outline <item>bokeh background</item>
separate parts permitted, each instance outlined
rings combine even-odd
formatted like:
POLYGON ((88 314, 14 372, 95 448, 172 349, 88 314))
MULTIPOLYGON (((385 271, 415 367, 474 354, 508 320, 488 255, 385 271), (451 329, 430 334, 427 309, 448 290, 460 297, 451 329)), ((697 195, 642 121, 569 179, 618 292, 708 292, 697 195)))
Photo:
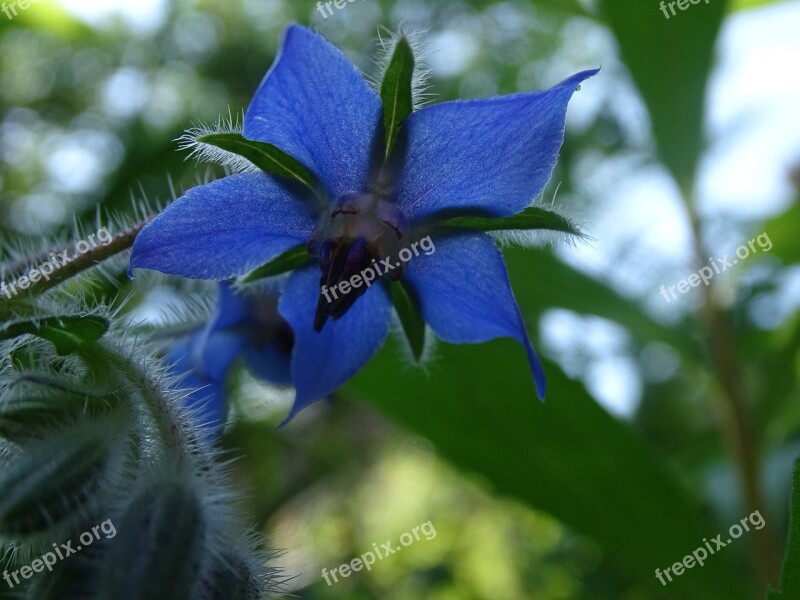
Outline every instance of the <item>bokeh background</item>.
MULTIPOLYGON (((666 20, 655 0, 561 1, 357 0, 324 19, 311 1, 287 0, 67 0, 41 1, 10 18, 0 12, 0 235, 4 245, 37 247, 43 236, 82 221, 92 232, 98 209, 131 214, 132 198, 167 201, 182 189, 224 173, 218 168, 186 161, 174 140, 193 123, 241 114, 274 57, 281 30, 290 20, 312 25, 347 52, 365 72, 374 74, 380 27, 425 31, 434 102, 545 88, 581 69, 603 67, 572 100, 562 158, 542 201, 571 215, 592 237, 584 242, 505 249, 512 282, 536 346, 544 356, 550 385, 547 404, 537 404, 521 350, 511 341, 455 348, 440 343, 424 367, 413 366, 399 343, 391 344, 347 388, 277 431, 292 399, 291 391, 265 388, 242 371, 230 385, 236 417, 223 438, 245 493, 240 510, 285 553, 275 561, 286 569, 288 592, 301 599, 567 600, 762 598, 765 580, 773 580, 786 535, 792 462, 800 452, 800 317, 800 204, 800 83, 795 75, 800 59, 800 2, 708 1, 666 20), (768 526, 744 537, 665 587, 653 576, 757 509, 768 526), (437 534, 329 587, 320 574, 430 520, 437 534), (685 279, 713 257, 723 257, 764 232, 772 243, 723 273, 667 303, 659 289, 685 279)), ((112 303, 132 294, 124 312, 157 324, 164 307, 186 301, 185 284, 144 274, 131 284, 121 263, 115 284, 96 290, 112 303)))

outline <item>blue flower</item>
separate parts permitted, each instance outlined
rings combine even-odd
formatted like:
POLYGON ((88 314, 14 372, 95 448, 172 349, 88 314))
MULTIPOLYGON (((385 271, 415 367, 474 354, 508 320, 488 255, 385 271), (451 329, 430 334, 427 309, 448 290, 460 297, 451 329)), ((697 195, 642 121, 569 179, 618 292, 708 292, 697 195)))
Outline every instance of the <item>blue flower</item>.
POLYGON ((310 263, 291 272, 283 290, 278 309, 295 333, 291 372, 297 395, 289 419, 313 402, 327 396, 360 370, 383 344, 389 332, 392 310, 388 275, 333 302, 325 300, 320 286, 334 287, 370 265, 374 265, 433 231, 436 252, 412 260, 390 274, 410 289, 423 319, 442 340, 452 343, 477 343, 500 337, 514 338, 524 346, 539 396, 545 396, 544 373, 511 290, 502 255, 492 238, 482 232, 453 230, 445 234, 434 228, 438 221, 462 215, 505 217, 524 211, 546 186, 563 142, 567 104, 580 83, 598 71, 581 72, 546 91, 436 104, 417 110, 406 119, 391 158, 385 162, 382 101, 344 54, 321 36, 296 24, 285 31, 280 53, 257 92, 245 116, 243 135, 248 139, 271 144, 305 165, 320 184, 317 192, 263 172, 238 174, 190 190, 144 228, 133 248, 131 268, 145 268, 191 278, 220 280, 239 276, 301 244, 307 244, 310 263))
POLYGON ((193 389, 185 401, 186 406, 197 411, 197 419, 213 434, 219 433, 226 418, 225 387, 228 374, 236 361, 241 358, 256 377, 276 385, 291 386, 290 359, 294 336, 292 330, 277 312, 277 295, 246 296, 234 293, 229 284, 224 282, 219 284, 217 305, 206 326, 172 348, 165 360, 173 373, 182 377, 181 387, 193 389))

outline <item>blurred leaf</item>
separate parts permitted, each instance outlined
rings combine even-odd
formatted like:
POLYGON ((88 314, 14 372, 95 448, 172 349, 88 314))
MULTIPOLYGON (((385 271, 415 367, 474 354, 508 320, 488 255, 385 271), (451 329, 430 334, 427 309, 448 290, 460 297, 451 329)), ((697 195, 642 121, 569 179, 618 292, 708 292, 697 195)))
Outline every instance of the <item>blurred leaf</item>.
POLYGON ((790 515, 790 526, 782 570, 779 590, 769 591, 768 600, 792 600, 800 598, 800 461, 796 461, 794 469, 790 515))
POLYGON ((242 283, 249 283, 282 274, 300 267, 311 259, 305 244, 302 244, 288 250, 265 264, 253 270, 242 278, 242 283))
POLYGON ((102 317, 89 315, 87 316, 73 316, 53 317, 15 322, 0 328, 0 340, 11 339, 26 334, 31 334, 52 342, 56 347, 58 354, 63 355, 69 354, 85 343, 96 341, 108 331, 109 321, 102 317))
POLYGON ((749 355, 742 358, 750 364, 758 380, 758 385, 753 386, 753 392, 759 398, 756 403, 761 427, 780 438, 791 435, 800 424, 800 407, 795 400, 795 392, 800 381, 800 314, 796 314, 778 330, 752 333, 743 339, 743 347, 749 349, 749 355))
MULTIPOLYGON (((708 3, 688 4, 688 9, 684 11, 677 9, 674 17, 667 7, 668 20, 656 1, 646 2, 640 0, 603 0, 602 4, 606 18, 619 44, 623 58, 641 94, 650 114, 656 145, 661 159, 675 178, 685 195, 689 196, 693 185, 697 163, 703 148, 703 113, 706 84, 712 65, 715 42, 726 7, 726 0, 714 0, 708 3)), ((661 6, 677 5, 669 0, 661 6)))
POLYGON ((439 223, 440 226, 474 229, 482 231, 521 230, 547 230, 563 232, 579 236, 584 236, 579 228, 568 219, 557 213, 538 207, 530 207, 517 214, 509 217, 502 218, 458 217, 439 223))
POLYGON ((545 311, 552 308, 562 308, 582 314, 601 317, 624 326, 633 337, 643 343, 656 340, 669 344, 679 352, 684 359, 691 361, 702 361, 702 351, 695 339, 697 329, 690 321, 668 326, 657 322, 631 299, 623 296, 600 281, 589 276, 558 260, 549 249, 528 249, 512 247, 505 250, 504 254, 516 297, 527 319, 531 322, 545 311))
POLYGON ((699 519, 697 508, 673 476, 628 427, 615 420, 596 403, 579 383, 569 380, 553 363, 545 364, 550 392, 548 403, 538 403, 523 350, 513 342, 504 340, 478 346, 438 346, 436 362, 428 367, 430 378, 420 370, 397 373, 398 357, 387 348, 347 387, 350 393, 376 406, 387 417, 432 441, 443 455, 465 471, 483 474, 501 494, 517 497, 563 521, 566 525, 599 541, 612 557, 647 586, 682 600, 747 599, 742 571, 733 570, 724 556, 716 556, 701 569, 690 570, 663 588, 654 575, 656 568, 665 569, 681 559, 714 532, 714 526, 699 519), (388 382, 386 373, 396 373, 388 382))
POLYGON ((773 245, 770 253, 780 258, 785 266, 800 263, 800 237, 798 233, 800 229, 800 198, 797 198, 785 212, 770 219, 763 225, 763 230, 768 236, 773 245))
POLYGON ((731 0, 729 10, 731 12, 750 9, 777 3, 784 0, 731 0))
POLYGON ((271 144, 249 140, 237 133, 216 133, 201 136, 197 138, 198 142, 215 146, 223 150, 237 154, 245 158, 264 171, 271 174, 293 180, 312 188, 314 187, 314 179, 310 171, 298 161, 271 144))
POLYGON ((412 82, 415 66, 415 60, 409 40, 403 37, 398 40, 391 60, 386 71, 381 87, 381 97, 383 105, 383 114, 386 143, 386 158, 390 155, 402 124, 413 111, 412 82))

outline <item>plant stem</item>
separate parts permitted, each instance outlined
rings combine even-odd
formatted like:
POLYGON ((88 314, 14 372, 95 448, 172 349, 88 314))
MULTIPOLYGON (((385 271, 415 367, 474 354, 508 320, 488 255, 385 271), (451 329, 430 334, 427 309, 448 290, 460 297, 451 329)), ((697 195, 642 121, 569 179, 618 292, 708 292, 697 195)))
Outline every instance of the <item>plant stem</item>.
POLYGON ((79 353, 88 364, 105 364, 123 375, 135 388, 137 395, 141 397, 153 419, 161 441, 167 454, 181 463, 194 463, 200 465, 209 457, 198 457, 202 447, 198 442, 196 433, 189 422, 182 418, 176 409, 175 401, 167 394, 163 393, 160 383, 150 377, 145 367, 132 357, 125 355, 110 344, 101 342, 82 346, 79 353))
MULTIPOLYGON (((751 423, 745 384, 742 377, 742 367, 737 356, 735 336, 731 324, 731 314, 718 303, 713 282, 704 287, 704 304, 702 315, 709 338, 708 347, 713 370, 720 385, 723 415, 723 433, 731 449, 738 473, 745 510, 750 514, 759 511, 767 524, 760 530, 753 530, 749 538, 756 565, 759 587, 762 591, 768 584, 777 585, 780 569, 780 554, 767 511, 767 504, 761 486, 759 474, 760 469, 759 444, 751 423)), ((695 249, 699 264, 705 264, 705 246, 699 221, 691 212, 695 249)))
MULTIPOLYGON (((6 308, 19 300, 26 300, 40 295, 67 280, 130 248, 141 230, 147 223, 149 219, 139 223, 127 230, 114 236, 108 244, 96 246, 81 254, 75 252, 76 243, 55 253, 70 255, 74 258, 52 273, 48 279, 40 279, 28 287, 24 295, 14 296, 9 300, 0 299, 0 314, 6 308)), ((54 251, 45 251, 37 255, 16 261, 8 271, 14 273, 48 261, 48 257, 54 251)))

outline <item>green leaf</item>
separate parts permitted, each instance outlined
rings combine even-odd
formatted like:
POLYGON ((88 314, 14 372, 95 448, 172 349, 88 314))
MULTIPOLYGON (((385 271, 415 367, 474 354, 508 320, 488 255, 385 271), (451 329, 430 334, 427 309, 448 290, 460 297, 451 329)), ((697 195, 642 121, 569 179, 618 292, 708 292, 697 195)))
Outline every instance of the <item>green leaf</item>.
POLYGON ((670 567, 701 544, 704 537, 716 532, 717 526, 701 519, 701 510, 673 474, 627 426, 612 417, 590 397, 582 385, 570 379, 553 363, 545 363, 549 386, 548 403, 538 403, 523 349, 511 340, 498 340, 482 345, 440 345, 430 370, 412 369, 397 374, 398 357, 390 346, 383 351, 344 390, 372 405, 395 422, 432 441, 438 452, 462 470, 483 475, 497 492, 520 499, 535 508, 550 513, 572 529, 595 538, 615 561, 655 593, 683 600, 742 599, 749 597, 743 571, 731 567, 732 556, 716 555, 702 568, 690 569, 663 588, 655 576, 655 570, 670 567), (387 382, 387 373, 395 374, 387 382))
POLYGON ((499 218, 473 217, 457 217, 438 224, 441 226, 473 229, 483 231, 519 230, 546 230, 557 231, 579 236, 584 236, 580 229, 568 219, 554 212, 537 207, 530 207, 517 214, 509 217, 499 218))
POLYGON ((287 251, 265 264, 252 271, 241 279, 241 283, 250 283, 285 273, 291 271, 304 265, 311 258, 305 245, 301 244, 287 251))
POLYGON ((668 20, 661 11, 658 3, 639 0, 602 0, 602 6, 606 19, 618 41, 623 58, 641 94, 650 114, 655 141, 661 159, 670 171, 686 196, 690 196, 698 162, 703 148, 703 111, 707 81, 713 62, 715 42, 726 8, 726 0, 715 0, 697 5, 690 4, 685 11, 677 9, 674 17, 667 7, 668 20))
POLYGON ((800 459, 795 464, 793 477, 789 532, 782 570, 779 590, 769 591, 768 600, 786 600, 800 598, 800 459))
POLYGON ((381 96, 383 104, 386 149, 385 158, 390 155, 398 136, 401 125, 413 111, 412 83, 415 66, 415 61, 412 48, 408 40, 404 37, 398 40, 394 53, 385 74, 381 88, 381 96))
POLYGON ((223 150, 237 154, 245 158, 264 171, 274 175, 294 180, 313 189, 315 185, 314 178, 310 171, 298 161, 271 144, 249 140, 237 133, 218 133, 204 135, 197 138, 198 142, 215 146, 223 150))
POLYGON ((643 344, 656 340, 669 344, 676 349, 687 363, 700 363, 705 360, 703 350, 696 338, 697 323, 689 319, 676 324, 665 325, 654 320, 644 309, 631 299, 623 296, 600 281, 558 260, 550 249, 510 247, 504 250, 504 256, 512 282, 512 288, 527 321, 533 324, 545 311, 555 308, 561 308, 581 314, 596 316, 621 324, 636 339, 643 344))
POLYGON ((60 355, 70 354, 84 344, 99 340, 108 330, 111 323, 103 317, 92 315, 86 316, 67 316, 42 318, 15 322, 0 328, 0 340, 12 339, 25 334, 31 334, 52 342, 60 355))
POLYGON ((419 361, 423 354, 425 345, 425 337, 426 325, 414 301, 407 288, 401 282, 397 282, 390 285, 392 300, 407 338, 411 347, 415 359, 419 361))

